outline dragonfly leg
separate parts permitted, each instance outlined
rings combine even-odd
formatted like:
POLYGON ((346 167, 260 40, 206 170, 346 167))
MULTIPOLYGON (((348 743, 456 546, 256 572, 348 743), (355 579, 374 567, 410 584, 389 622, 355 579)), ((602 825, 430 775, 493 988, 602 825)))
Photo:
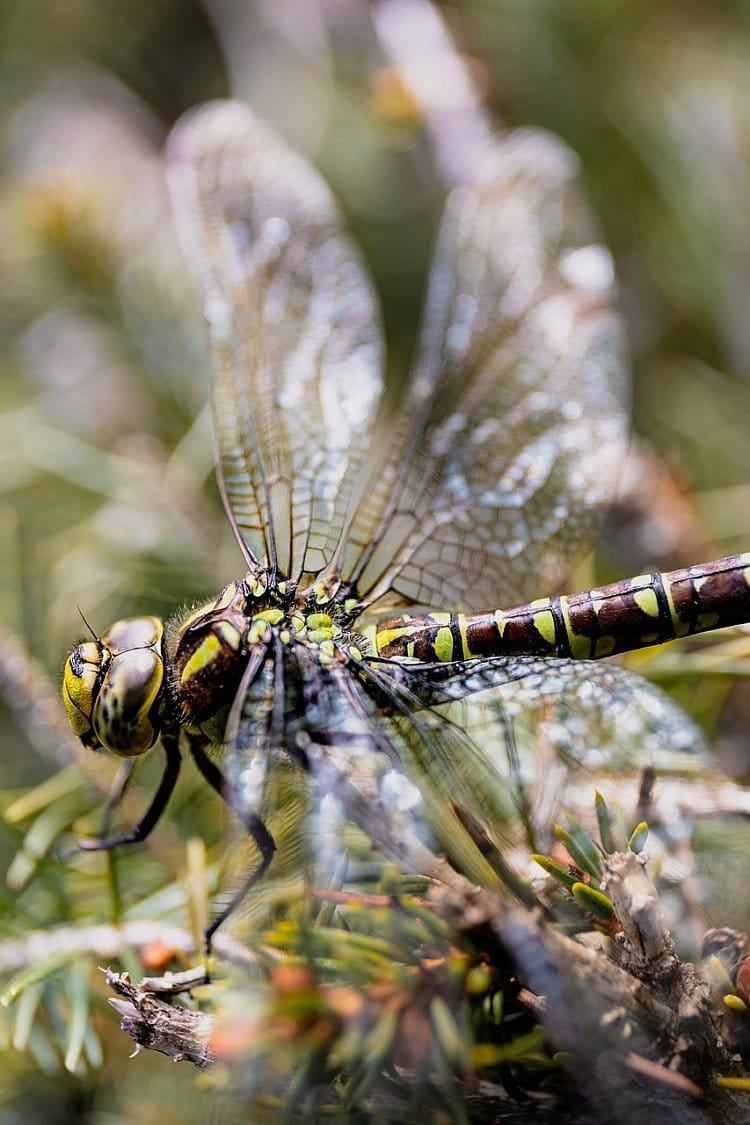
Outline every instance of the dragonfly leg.
POLYGON ((129 832, 102 838, 81 839, 77 842, 79 849, 87 851, 109 850, 118 846, 139 843, 146 839, 162 815, 175 786, 179 773, 181 760, 177 742, 174 738, 163 736, 162 744, 166 757, 166 763, 160 784, 149 807, 133 829, 129 832))
POLYGON ((262 819, 255 813, 239 807, 231 800, 231 792, 223 773, 207 755, 197 742, 190 742, 190 750, 196 765, 204 778, 221 797, 238 817, 260 852, 260 861, 228 903, 211 922, 204 933, 205 953, 210 954, 211 943, 214 933, 233 912, 254 885, 262 878, 269 866, 276 848, 275 841, 262 819))
POLYGON ((98 836, 103 837, 109 834, 111 821, 115 812, 123 798, 131 780, 136 762, 135 758, 130 758, 123 761, 111 786, 100 824, 98 836))

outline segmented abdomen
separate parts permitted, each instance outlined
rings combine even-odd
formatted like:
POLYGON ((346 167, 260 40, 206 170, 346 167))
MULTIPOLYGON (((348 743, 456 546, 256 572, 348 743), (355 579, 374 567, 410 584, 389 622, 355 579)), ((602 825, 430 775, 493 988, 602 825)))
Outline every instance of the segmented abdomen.
POLYGON ((384 657, 410 657, 427 662, 441 662, 487 656, 524 653, 594 659, 657 644, 680 637, 750 621, 750 552, 674 571, 642 575, 574 595, 544 598, 513 609, 476 614, 435 613, 421 616, 405 614, 388 619, 365 631, 374 653, 384 657))

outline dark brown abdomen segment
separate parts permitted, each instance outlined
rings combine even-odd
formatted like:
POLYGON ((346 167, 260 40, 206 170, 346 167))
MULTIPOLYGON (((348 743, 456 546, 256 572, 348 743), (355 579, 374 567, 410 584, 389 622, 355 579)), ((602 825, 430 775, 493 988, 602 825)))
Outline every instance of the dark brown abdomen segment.
POLYGON ((443 661, 518 653, 594 659, 653 645, 680 637, 750 621, 750 552, 666 573, 647 574, 566 597, 545 598, 513 609, 483 614, 438 614, 393 618, 378 625, 375 638, 378 654, 385 657, 410 656, 423 661, 443 661))

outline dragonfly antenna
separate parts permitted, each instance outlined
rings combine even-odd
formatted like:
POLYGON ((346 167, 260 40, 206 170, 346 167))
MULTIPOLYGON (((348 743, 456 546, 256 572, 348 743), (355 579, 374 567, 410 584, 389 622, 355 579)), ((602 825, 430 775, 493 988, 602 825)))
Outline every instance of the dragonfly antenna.
POLYGON ((94 640, 97 640, 97 634, 91 626, 79 605, 76 605, 77 610, 86 628, 89 632, 94 640))

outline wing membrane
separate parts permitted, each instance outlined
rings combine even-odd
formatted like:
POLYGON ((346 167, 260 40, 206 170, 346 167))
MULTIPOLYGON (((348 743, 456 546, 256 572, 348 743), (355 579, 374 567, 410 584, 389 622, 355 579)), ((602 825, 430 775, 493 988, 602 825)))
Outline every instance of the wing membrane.
POLYGON ((330 193, 318 174, 240 103, 216 101, 187 116, 174 128, 169 145, 170 178, 178 227, 190 262, 199 279, 210 332, 213 361, 213 399, 219 478, 226 508, 250 566, 272 567, 293 578, 324 570, 340 537, 358 469, 367 450, 381 389, 381 333, 375 297, 355 250, 342 232, 340 216, 330 193))
POLYGON ((461 728, 487 758, 516 810, 516 825, 525 820, 542 846, 549 846, 552 826, 564 810, 592 810, 596 787, 616 800, 625 794, 633 801, 629 813, 636 812, 638 781, 646 767, 653 767, 659 775, 698 777, 711 758, 702 732, 665 693, 635 674, 617 665, 543 657, 522 656, 433 666, 402 666, 397 672, 424 707, 461 728))
POLYGON ((578 182, 576 157, 552 136, 526 129, 496 140, 473 183, 457 188, 448 200, 430 280, 422 333, 411 386, 394 426, 397 432, 352 527, 342 569, 368 598, 476 609, 526 600, 560 577, 557 566, 588 545, 599 504, 609 496, 625 440, 627 387, 622 326, 613 306, 612 264, 597 236, 578 182))
MULTIPOLYGON (((506 825, 513 811, 495 768, 459 726, 428 708, 402 683, 359 661, 354 674, 336 662, 325 668, 301 644, 290 648, 268 649, 248 675, 229 725, 224 767, 234 807, 260 816, 270 828, 274 820, 287 842, 287 861, 274 859, 269 875, 289 875, 289 860, 301 859, 307 843, 313 861, 337 843, 326 822, 338 806, 338 836, 349 821, 368 837, 371 844, 412 871, 431 876, 444 869, 441 860, 423 846, 434 841, 474 880, 493 886, 498 879, 462 825, 456 807, 467 810, 489 833, 492 825, 506 825), (298 781, 308 772, 315 795, 331 802, 323 818, 305 806, 304 793, 310 789, 298 781), (308 816, 307 833, 301 826, 300 817, 308 816)), ((501 830, 495 844, 503 843, 501 830)))

